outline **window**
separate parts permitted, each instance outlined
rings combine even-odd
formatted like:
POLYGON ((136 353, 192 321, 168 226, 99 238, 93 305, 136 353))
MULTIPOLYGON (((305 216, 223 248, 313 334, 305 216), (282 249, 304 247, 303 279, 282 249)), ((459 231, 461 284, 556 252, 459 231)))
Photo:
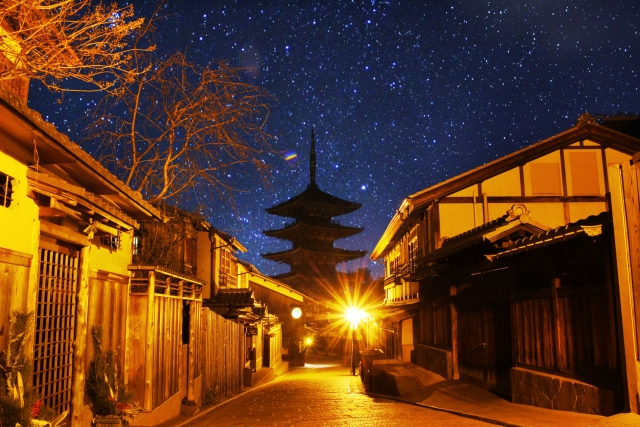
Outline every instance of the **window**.
POLYGON ((220 252, 221 256, 220 271, 219 270, 220 277, 220 286, 226 288, 231 287, 230 278, 230 252, 222 248, 220 252))
POLYGON ((119 236, 113 236, 109 235, 107 236, 101 236, 100 239, 101 244, 112 249, 116 249, 116 250, 120 248, 120 240, 119 236))
POLYGON ((570 152, 569 155, 571 171, 572 191, 572 195, 599 195, 600 193, 598 168, 597 163, 596 152, 570 152))
POLYGON ((12 198, 13 191, 12 184, 12 178, 6 174, 0 173, 0 206, 5 207, 9 207, 13 199, 12 198))
POLYGON ((184 241, 184 259, 185 267, 190 268, 195 268, 196 264, 197 248, 197 241, 195 238, 191 238, 187 237, 184 241))
POLYGON ((416 261, 417 257, 417 238, 411 241, 408 246, 408 252, 409 262, 412 263, 416 261))
POLYGON ((141 241, 140 236, 137 236, 137 235, 133 237, 133 255, 140 255, 141 253, 141 241))
POLYGON ((77 250, 61 247, 48 249, 40 247, 39 252, 37 306, 34 339, 33 384, 36 391, 43 399, 43 403, 57 412, 70 409, 72 394, 72 371, 74 352, 76 313, 75 308, 78 271, 78 263, 77 250))
POLYGON ((562 195, 560 171, 558 164, 554 163, 530 163, 532 194, 535 195, 562 195))

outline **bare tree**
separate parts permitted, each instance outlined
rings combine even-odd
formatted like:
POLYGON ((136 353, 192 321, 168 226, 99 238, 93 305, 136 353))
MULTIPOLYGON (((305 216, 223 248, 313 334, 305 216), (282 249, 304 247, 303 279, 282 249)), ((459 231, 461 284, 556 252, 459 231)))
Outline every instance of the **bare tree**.
POLYGON ((152 45, 144 47, 132 43, 132 34, 144 29, 144 19, 134 19, 133 6, 120 7, 114 3, 107 6, 100 3, 93 6, 90 0, 0 0, 0 54, 0 77, 0 81, 29 78, 42 81, 49 88, 58 91, 80 90, 85 91, 114 89, 118 82, 125 81, 141 70, 130 66, 135 50, 154 50, 152 45), (82 85, 69 86, 74 81, 82 85))
POLYGON ((265 132, 264 124, 269 114, 269 103, 272 98, 264 89, 241 81, 242 70, 220 62, 201 67, 189 62, 184 54, 177 53, 134 76, 132 80, 107 96, 99 105, 92 123, 87 129, 91 145, 100 147, 92 153, 97 157, 130 187, 141 192, 150 202, 157 203, 192 197, 201 200, 212 193, 230 199, 238 188, 238 181, 232 172, 241 171, 244 177, 255 171, 264 178, 269 169, 264 154, 274 152, 269 144, 270 136, 265 132))

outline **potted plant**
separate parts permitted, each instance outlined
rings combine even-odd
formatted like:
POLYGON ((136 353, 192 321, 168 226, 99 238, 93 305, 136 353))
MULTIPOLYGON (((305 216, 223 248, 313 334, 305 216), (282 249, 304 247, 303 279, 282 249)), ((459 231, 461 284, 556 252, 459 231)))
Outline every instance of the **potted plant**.
POLYGON ((44 404, 35 391, 31 381, 33 370, 33 360, 25 354, 25 346, 33 331, 34 312, 15 311, 11 315, 7 339, 5 347, 0 354, 0 426, 7 426, 43 427, 56 426, 67 416, 67 410, 59 415, 44 404))
POLYGON ((89 366, 88 374, 85 383, 85 393, 94 417, 94 423, 95 427, 110 426, 114 424, 128 425, 143 409, 138 406, 137 402, 133 402, 134 394, 126 391, 125 385, 119 383, 116 357, 116 353, 112 350, 103 351, 101 342, 103 329, 99 326, 92 326, 91 331, 94 354, 89 366))

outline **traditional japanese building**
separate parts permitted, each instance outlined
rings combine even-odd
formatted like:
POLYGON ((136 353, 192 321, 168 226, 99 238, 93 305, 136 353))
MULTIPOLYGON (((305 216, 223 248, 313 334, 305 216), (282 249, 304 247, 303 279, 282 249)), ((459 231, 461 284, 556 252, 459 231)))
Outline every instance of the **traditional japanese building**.
POLYGON ((316 183, 316 164, 315 137, 312 129, 310 157, 310 183, 303 192, 292 198, 265 210, 271 214, 294 219, 280 229, 263 231, 265 235, 292 242, 292 247, 284 251, 263 254, 263 258, 290 265, 290 271, 273 277, 301 291, 313 296, 320 297, 328 295, 337 282, 336 264, 364 257, 366 251, 341 249, 333 246, 336 240, 360 233, 364 228, 345 226, 332 218, 353 212, 360 208, 361 204, 341 199, 321 190, 316 183))
POLYGON ((631 307, 639 307, 638 290, 640 286, 638 186, 640 151, 639 117, 595 117, 584 113, 572 127, 556 135, 407 196, 371 253, 371 259, 385 262, 383 315, 384 347, 387 356, 416 364, 449 379, 461 379, 484 387, 515 402, 548 408, 602 415, 623 411, 638 413, 638 391, 637 338, 640 327, 631 307))

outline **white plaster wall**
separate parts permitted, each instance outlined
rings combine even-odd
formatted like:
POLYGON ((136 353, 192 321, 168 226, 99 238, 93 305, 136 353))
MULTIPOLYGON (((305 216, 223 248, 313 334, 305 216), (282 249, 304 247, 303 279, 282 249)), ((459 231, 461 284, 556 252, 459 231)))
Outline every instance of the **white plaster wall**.
POLYGON ((34 239, 38 240, 39 232, 38 208, 33 200, 28 197, 27 165, 20 162, 0 151, 0 172, 8 175, 13 178, 12 182, 13 190, 13 201, 9 207, 0 207, 0 248, 8 249, 31 254, 34 246, 34 239))

